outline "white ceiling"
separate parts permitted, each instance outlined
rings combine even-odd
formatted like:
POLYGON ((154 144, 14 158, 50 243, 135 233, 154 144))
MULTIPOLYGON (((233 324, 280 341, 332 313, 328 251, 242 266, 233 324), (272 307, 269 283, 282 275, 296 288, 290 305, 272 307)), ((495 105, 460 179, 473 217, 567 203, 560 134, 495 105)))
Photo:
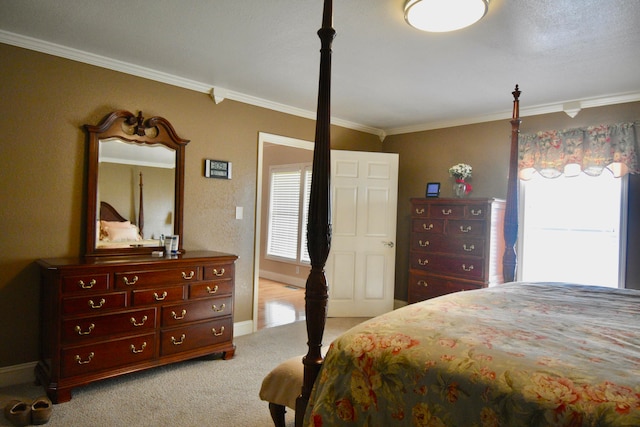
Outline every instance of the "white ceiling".
MULTIPOLYGON (((487 15, 476 25, 453 33, 422 33, 405 24, 403 13, 404 0, 334 0, 334 25, 337 35, 333 43, 331 112, 335 123, 385 135, 510 117, 514 84, 521 85, 521 115, 560 111, 564 106, 585 107, 640 100, 640 0, 492 0, 487 15)), ((0 41, 50 53, 206 92, 212 89, 219 98, 234 99, 315 118, 321 40, 316 36, 321 22, 323 0, 0 0, 0 41)))

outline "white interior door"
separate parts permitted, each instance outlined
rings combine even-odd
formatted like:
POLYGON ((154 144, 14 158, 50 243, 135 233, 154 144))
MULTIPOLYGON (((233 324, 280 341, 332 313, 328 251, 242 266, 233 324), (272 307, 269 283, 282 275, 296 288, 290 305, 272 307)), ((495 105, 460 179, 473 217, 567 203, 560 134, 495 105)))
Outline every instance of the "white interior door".
POLYGON ((394 299, 396 218, 397 210, 398 154, 331 150, 332 221, 333 227, 331 250, 325 267, 329 291, 328 316, 333 317, 372 317, 392 310, 394 299))

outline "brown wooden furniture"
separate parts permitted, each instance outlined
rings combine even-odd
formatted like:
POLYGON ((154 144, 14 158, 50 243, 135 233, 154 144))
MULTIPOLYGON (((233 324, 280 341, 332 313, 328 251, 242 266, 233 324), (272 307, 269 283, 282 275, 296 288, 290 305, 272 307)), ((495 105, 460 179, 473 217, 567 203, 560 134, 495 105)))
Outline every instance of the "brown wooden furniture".
POLYGON ((408 302, 412 303, 458 291, 478 289, 493 284, 503 283, 501 256, 504 252, 503 237, 503 229, 505 201, 496 199, 460 199, 414 198, 411 202, 411 210, 410 265, 408 291, 408 302))
POLYGON ((235 347, 233 343, 233 318, 235 255, 205 251, 193 251, 169 258, 146 255, 110 257, 42 259, 37 262, 42 272, 41 302, 42 306, 40 359, 36 368, 37 379, 44 385, 48 395, 55 404, 70 400, 72 388, 98 380, 209 354, 222 353, 225 359, 233 357, 235 347))

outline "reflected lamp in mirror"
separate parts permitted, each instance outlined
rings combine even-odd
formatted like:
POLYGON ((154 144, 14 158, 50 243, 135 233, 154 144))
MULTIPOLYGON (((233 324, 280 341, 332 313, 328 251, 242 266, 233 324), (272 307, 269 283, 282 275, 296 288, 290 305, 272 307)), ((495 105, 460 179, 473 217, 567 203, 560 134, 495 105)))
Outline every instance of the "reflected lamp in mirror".
POLYGON ((89 137, 89 148, 87 182, 87 216, 86 255, 93 256, 145 253, 162 250, 161 237, 165 235, 181 235, 183 226, 184 172, 184 157, 186 144, 190 141, 178 137, 171 124, 163 117, 155 117, 145 120, 141 112, 136 116, 127 111, 121 110, 108 114, 98 126, 84 125, 89 137))

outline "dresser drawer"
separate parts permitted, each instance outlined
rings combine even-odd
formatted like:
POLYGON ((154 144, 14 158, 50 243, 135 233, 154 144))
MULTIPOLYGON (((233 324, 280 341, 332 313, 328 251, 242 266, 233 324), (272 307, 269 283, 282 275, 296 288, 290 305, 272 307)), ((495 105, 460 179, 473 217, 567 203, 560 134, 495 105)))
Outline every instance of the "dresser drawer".
POLYGON ((423 252, 456 254, 482 257, 484 253, 484 246, 485 240, 481 238, 469 238, 465 237, 459 238, 427 233, 413 233, 411 237, 411 251, 423 252))
POLYGON ((134 290, 132 293, 132 306, 140 306, 152 304, 159 304, 171 302, 181 301, 185 299, 185 286, 173 286, 171 287, 160 287, 153 289, 134 290))
POLYGON ((160 351, 162 356, 168 355, 231 341, 233 336, 232 321, 231 316, 227 318, 201 323, 184 327, 161 331, 161 344, 160 351))
POLYGON ((231 295, 233 292, 234 284, 232 279, 225 279, 227 280, 194 283, 189 285, 189 298, 192 299, 225 295, 231 295))
POLYGON ((485 236, 486 228, 486 222, 482 221, 462 220, 452 220, 447 222, 447 234, 450 236, 485 236))
POLYGON ((147 330, 156 328, 156 308, 150 308, 145 310, 139 310, 75 319, 64 320, 62 323, 62 329, 61 333, 63 342, 70 344, 75 343, 80 343, 126 333, 131 334, 142 333, 147 330))
POLYGON ((62 278, 62 293, 66 294, 71 293, 78 293, 90 291, 105 291, 109 289, 109 274, 106 273, 96 274, 87 273, 87 274, 75 276, 66 276, 62 278))
POLYGON ((480 258, 465 257, 459 256, 451 256, 442 254, 410 253, 410 265, 412 269, 427 271, 433 273, 447 275, 453 275, 471 280, 481 280, 484 276, 484 259, 480 258))
POLYGON ((148 287, 159 285, 167 285, 194 282, 201 279, 201 268, 197 266, 190 266, 182 268, 161 270, 143 271, 135 271, 119 273, 115 274, 116 289, 126 289, 148 287))
POLYGON ((419 272, 411 271, 410 275, 408 292, 409 296, 409 304, 451 293, 461 291, 478 289, 482 287, 480 284, 474 284, 470 283, 458 282, 450 278, 438 277, 419 272))
POLYGON ((435 203, 430 206, 430 218, 447 219, 461 219, 465 218, 465 205, 459 204, 435 204, 435 203))
POLYGON ((146 361, 150 360, 154 357, 156 345, 156 335, 153 333, 150 334, 97 343, 80 347, 62 349, 61 371, 63 376, 71 376, 87 374, 107 369, 146 361))
POLYGON ((233 298, 229 296, 227 297, 210 299, 167 306, 162 307, 162 315, 161 327, 173 326, 190 322, 229 315, 232 313, 232 308, 233 298))
POLYGON ((224 263, 226 264, 208 265, 203 267, 203 280, 213 280, 232 279, 234 276, 235 264, 231 263, 224 263))
POLYGON ((442 234, 444 231, 444 220, 435 220, 427 218, 423 219, 412 219, 412 230, 415 232, 428 232, 434 234, 442 234))
POLYGON ((71 297, 63 298, 62 305, 62 315, 77 315, 93 313, 97 314, 102 312, 120 308, 125 308, 127 300, 127 292, 116 292, 118 293, 100 294, 93 294, 89 296, 71 297))

